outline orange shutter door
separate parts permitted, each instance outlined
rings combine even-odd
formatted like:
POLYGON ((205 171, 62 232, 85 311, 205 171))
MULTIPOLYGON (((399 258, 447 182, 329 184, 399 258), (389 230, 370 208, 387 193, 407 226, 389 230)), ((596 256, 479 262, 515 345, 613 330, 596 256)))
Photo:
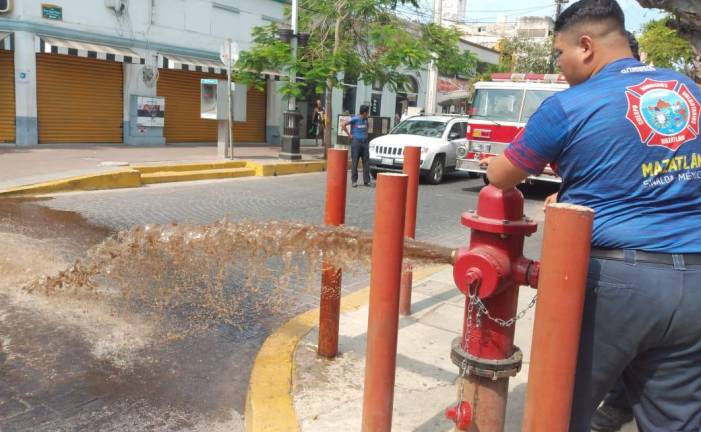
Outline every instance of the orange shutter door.
POLYGON ((65 55, 37 54, 37 99, 39 143, 121 143, 123 139, 123 67, 121 63, 65 55))
POLYGON ((233 127, 234 132, 233 135, 235 143, 261 143, 266 141, 266 111, 267 103, 266 92, 258 90, 252 87, 248 87, 247 99, 246 122, 234 122, 233 127))
POLYGON ((157 95, 165 97, 165 122, 164 135, 167 143, 198 142, 217 142, 217 120, 204 120, 200 118, 200 79, 205 78, 222 78, 218 75, 178 70, 161 69, 157 85, 157 95))
POLYGON ((15 142, 15 101, 13 52, 0 50, 0 142, 15 142))

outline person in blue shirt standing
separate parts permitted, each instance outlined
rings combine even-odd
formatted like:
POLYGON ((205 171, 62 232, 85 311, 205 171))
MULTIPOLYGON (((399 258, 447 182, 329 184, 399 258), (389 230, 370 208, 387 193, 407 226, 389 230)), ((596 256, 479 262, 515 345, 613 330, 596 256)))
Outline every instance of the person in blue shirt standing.
POLYGON ((549 162, 555 163, 563 181, 557 201, 588 206, 595 211, 591 254, 570 426, 571 432, 589 431, 591 416, 620 376, 640 431, 701 431, 701 320, 697 319, 701 304, 701 201, 701 90, 688 78, 675 72, 645 65, 634 59, 625 34, 623 11, 615 0, 579 0, 564 11, 555 23, 555 47, 560 69, 572 87, 547 99, 530 119, 523 134, 516 138, 502 155, 489 160, 487 175, 493 186, 509 190, 530 175, 540 173, 549 162))
POLYGON ((357 187, 358 175, 358 160, 362 157, 363 165, 363 181, 365 186, 372 186, 370 175, 370 170, 369 166, 370 162, 369 154, 368 131, 368 123, 369 107, 366 105, 361 105, 359 111, 359 115, 353 117, 348 121, 342 123, 342 128, 351 139, 351 147, 352 169, 351 173, 352 187, 357 187), (350 131, 347 129, 350 125, 350 131))

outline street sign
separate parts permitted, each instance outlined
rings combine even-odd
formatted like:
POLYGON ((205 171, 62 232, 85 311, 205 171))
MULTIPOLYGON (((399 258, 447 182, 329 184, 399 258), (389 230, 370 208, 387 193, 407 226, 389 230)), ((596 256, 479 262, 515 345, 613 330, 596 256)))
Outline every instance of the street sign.
POLYGON ((234 64, 238 61, 239 57, 239 47, 236 42, 230 41, 232 42, 222 44, 220 48, 220 58, 224 65, 228 66, 234 64), (229 63, 229 53, 231 53, 231 63, 229 63))
POLYGON ((41 4, 42 12, 42 17, 46 19, 62 21, 63 16, 62 13, 62 7, 57 5, 49 4, 41 4))

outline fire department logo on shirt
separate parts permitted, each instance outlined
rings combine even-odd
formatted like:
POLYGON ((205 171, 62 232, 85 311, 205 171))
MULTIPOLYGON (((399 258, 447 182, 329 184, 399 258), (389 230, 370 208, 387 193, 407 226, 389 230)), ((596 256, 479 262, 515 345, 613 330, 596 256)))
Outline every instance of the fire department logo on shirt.
POLYGON ((699 122, 701 115, 701 105, 685 84, 679 85, 679 81, 658 81, 647 78, 643 83, 627 88, 626 95, 628 103, 627 118, 633 125, 639 133, 641 141, 649 146, 661 146, 673 150, 677 150, 685 143, 695 139, 699 134, 699 122))

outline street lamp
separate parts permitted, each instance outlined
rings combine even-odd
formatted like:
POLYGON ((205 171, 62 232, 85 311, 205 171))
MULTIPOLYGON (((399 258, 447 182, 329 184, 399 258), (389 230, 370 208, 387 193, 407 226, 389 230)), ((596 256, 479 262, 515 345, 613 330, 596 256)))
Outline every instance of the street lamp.
MULTIPOLYGON (((302 116, 297 110, 295 95, 288 96, 288 108, 283 114, 283 123, 282 150, 279 154, 279 159, 294 160, 299 160, 303 157, 300 152, 299 123, 302 116)), ((296 59, 298 46, 304 46, 308 43, 309 37, 309 33, 304 33, 298 32, 298 23, 297 6, 298 0, 292 0, 292 7, 291 28, 282 28, 278 30, 280 40, 291 45, 293 59, 296 59)), ((296 82, 296 72, 294 68, 290 68, 289 75, 290 82, 296 82)))

